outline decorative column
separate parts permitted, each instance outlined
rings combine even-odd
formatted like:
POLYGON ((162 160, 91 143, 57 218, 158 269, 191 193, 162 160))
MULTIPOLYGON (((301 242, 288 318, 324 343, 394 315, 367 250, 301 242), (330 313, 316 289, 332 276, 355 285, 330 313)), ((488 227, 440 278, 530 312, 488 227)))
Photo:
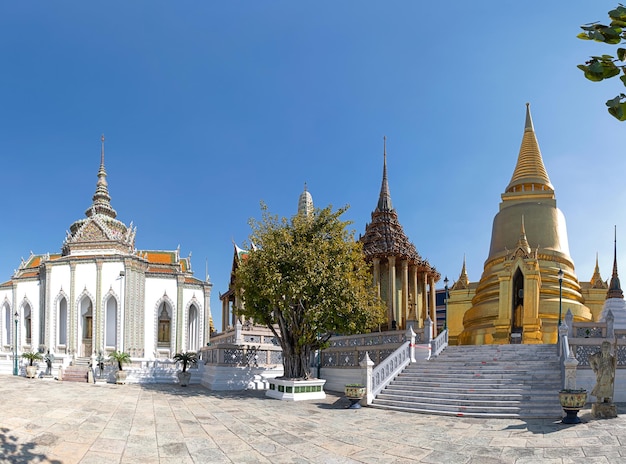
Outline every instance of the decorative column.
POLYGON ((230 299, 230 295, 226 295, 221 299, 222 305, 222 327, 221 331, 223 332, 226 331, 227 327, 229 324, 230 316, 229 311, 230 299))
POLYGON ((543 343, 542 330, 542 322, 539 316, 540 293, 541 283, 541 276, 538 263, 535 261, 528 264, 534 264, 532 271, 527 269, 524 276, 525 280, 524 284, 523 335, 523 343, 538 344, 543 343))
POLYGON ((72 262, 70 264, 70 283, 68 307, 69 319, 67 339, 67 346, 68 354, 76 355, 76 351, 78 347, 77 333, 77 326, 78 318, 77 320, 76 295, 75 282, 76 264, 72 262))
POLYGON ((379 298, 381 294, 380 281, 380 258, 373 258, 373 285, 375 286, 377 293, 377 294, 379 298))
POLYGON ((405 258, 402 262, 402 309, 401 313, 403 317, 402 318, 402 324, 399 324, 399 327, 406 328, 406 322, 408 319, 409 313, 408 300, 409 302, 408 294, 409 296, 408 273, 408 262, 405 258))
POLYGON ((420 322, 425 321, 428 317, 428 309, 427 290, 427 286, 426 281, 427 277, 426 274, 422 271, 419 278, 420 282, 421 299, 420 318, 420 322))
POLYGON ((207 279, 203 285, 204 307, 204 336, 200 343, 199 348, 205 345, 210 342, 210 338, 211 332, 210 333, 211 320, 210 297, 212 285, 207 279))
POLYGON ((388 258, 389 268, 388 272, 389 284, 388 306, 389 316, 389 320, 390 328, 393 328, 393 321, 396 320, 396 329, 397 327, 396 310, 397 306, 396 297, 396 273, 395 264, 396 258, 392 256, 388 258))
POLYGON ((176 310, 177 316, 176 321, 175 350, 172 356, 177 353, 182 351, 182 344, 184 333, 184 314, 183 299, 184 279, 184 275, 177 275, 177 306, 176 310))
POLYGON ((53 347, 56 347, 56 334, 55 327, 57 322, 53 316, 53 312, 50 304, 51 298, 51 266, 47 265, 45 267, 45 279, 42 283, 44 290, 44 314, 45 312, 44 336, 42 342, 52 352, 54 352, 53 347))
POLYGON ((104 327, 104 320, 103 313, 104 309, 102 306, 102 269, 103 263, 101 259, 96 259, 96 289, 95 300, 93 309, 92 334, 92 355, 99 350, 104 351, 104 339, 103 335, 104 327))
POLYGON ((429 295, 430 317, 433 323, 433 338, 436 338, 437 334, 437 325, 436 302, 436 296, 435 283, 434 276, 430 275, 428 279, 429 281, 429 295))
POLYGON ((510 293, 511 281, 510 271, 506 271, 498 273, 499 287, 499 297, 498 318, 494 322, 493 344, 507 344, 510 342, 511 322, 511 306, 512 302, 510 293))

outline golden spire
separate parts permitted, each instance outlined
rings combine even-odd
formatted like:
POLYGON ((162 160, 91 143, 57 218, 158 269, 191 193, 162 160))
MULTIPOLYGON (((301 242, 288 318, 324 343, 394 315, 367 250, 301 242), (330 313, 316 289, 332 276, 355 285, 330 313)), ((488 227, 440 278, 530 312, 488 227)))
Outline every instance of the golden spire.
POLYGON ((529 254, 531 250, 530 246, 527 239, 525 228, 524 219, 524 215, 522 215, 521 218, 521 222, 520 235, 517 244, 517 248, 522 250, 527 254, 529 254))
POLYGON ((530 104, 526 102, 526 116, 524 133, 520 149, 516 166, 510 182, 506 189, 506 193, 513 192, 518 192, 549 191, 553 192, 554 189, 551 183, 544 165, 538 143, 535 134, 530 109, 530 104))
POLYGON ((469 280, 468 275, 466 269, 466 258, 464 254, 463 261, 462 270, 461 270, 459 278, 453 285, 451 289, 454 290, 463 289, 467 289, 469 286, 469 280))

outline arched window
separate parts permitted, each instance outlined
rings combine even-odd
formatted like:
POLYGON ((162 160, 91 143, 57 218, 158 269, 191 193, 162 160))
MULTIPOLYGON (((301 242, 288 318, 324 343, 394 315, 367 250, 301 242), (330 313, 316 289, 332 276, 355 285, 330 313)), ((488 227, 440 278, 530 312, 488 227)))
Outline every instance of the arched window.
POLYGON ((189 308, 188 317, 188 350, 197 351, 198 347, 198 311, 196 306, 192 304, 189 308))
POLYGON ((160 308, 159 316, 158 321, 158 328, 157 337, 158 345, 165 346, 169 346, 171 339, 171 317, 169 313, 167 304, 164 301, 160 308))
POLYGON ((24 321, 24 328, 25 344, 30 345, 32 340, 32 333, 31 328, 32 330, 31 308, 29 304, 26 304, 23 309, 24 321))
POLYGON ((110 297, 106 302, 105 309, 106 307, 105 324, 105 331, 106 335, 105 339, 105 343, 107 347, 117 347, 117 302, 114 297, 110 297))
POLYGON ((58 306, 58 319, 57 323, 58 331, 58 336, 57 340, 59 345, 67 345, 67 301, 64 297, 59 300, 58 306))

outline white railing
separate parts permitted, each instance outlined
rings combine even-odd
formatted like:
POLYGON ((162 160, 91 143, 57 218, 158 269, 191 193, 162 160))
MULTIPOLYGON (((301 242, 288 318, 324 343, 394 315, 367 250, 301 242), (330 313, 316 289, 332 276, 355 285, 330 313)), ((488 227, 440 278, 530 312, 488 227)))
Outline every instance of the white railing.
POLYGON ((413 347, 411 341, 407 341, 396 350, 393 354, 388 357, 380 364, 371 370, 371 376, 368 380, 367 397, 367 404, 371 404, 376 395, 386 387, 411 361, 411 350, 413 347))
POLYGON ((434 339, 430 341, 430 354, 429 359, 438 356, 448 345, 448 331, 449 330, 445 329, 434 339))

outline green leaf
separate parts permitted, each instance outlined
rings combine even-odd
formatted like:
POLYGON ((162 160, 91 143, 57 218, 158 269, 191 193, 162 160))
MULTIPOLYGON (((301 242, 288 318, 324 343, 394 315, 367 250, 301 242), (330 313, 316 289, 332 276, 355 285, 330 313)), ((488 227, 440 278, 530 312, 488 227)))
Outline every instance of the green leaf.
POLYGON ((619 21, 626 22, 626 7, 619 5, 617 8, 608 12, 609 17, 614 21, 619 21))
POLYGON ((626 121, 626 101, 615 105, 609 105, 609 103, 615 100, 610 100, 606 103, 608 107, 608 112, 617 119, 621 121, 626 121))
POLYGON ((620 61, 624 61, 626 57, 626 49, 622 48, 618 48, 617 51, 617 56, 620 61))
POLYGON ((591 40, 591 39, 587 33, 583 32, 582 32, 577 35, 577 38, 584 40, 591 40))
POLYGON ((626 86, 626 71, 625 72, 623 68, 623 73, 624 71, 625 75, 620 76, 620 79, 625 86, 626 86))

